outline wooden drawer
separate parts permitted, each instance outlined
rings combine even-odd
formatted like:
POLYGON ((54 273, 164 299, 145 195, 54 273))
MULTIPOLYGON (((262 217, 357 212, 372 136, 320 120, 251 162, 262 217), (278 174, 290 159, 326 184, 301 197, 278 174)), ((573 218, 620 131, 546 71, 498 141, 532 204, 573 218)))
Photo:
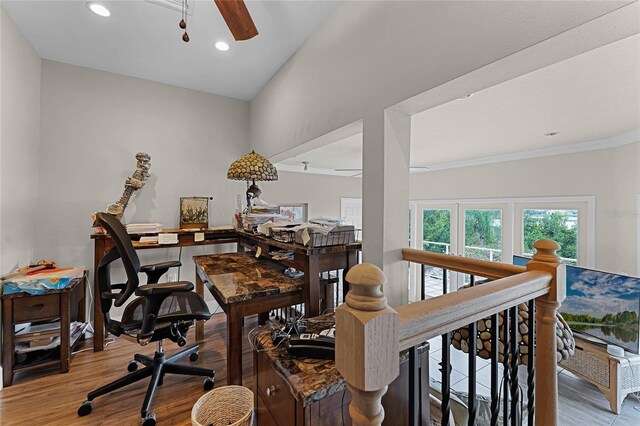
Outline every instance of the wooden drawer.
POLYGON ((262 426, 278 426, 278 424, 270 413, 260 395, 257 395, 257 425, 262 426))
POLYGON ((258 373, 257 382, 258 394, 279 426, 295 425, 296 413, 296 401, 285 381, 272 369, 268 361, 263 355, 258 355, 258 373), (267 395, 267 388, 275 389, 275 392, 271 392, 267 395))
POLYGON ((13 301, 13 323, 24 322, 28 322, 59 316, 60 314, 60 294, 52 294, 50 295, 41 295, 18 298, 13 301))

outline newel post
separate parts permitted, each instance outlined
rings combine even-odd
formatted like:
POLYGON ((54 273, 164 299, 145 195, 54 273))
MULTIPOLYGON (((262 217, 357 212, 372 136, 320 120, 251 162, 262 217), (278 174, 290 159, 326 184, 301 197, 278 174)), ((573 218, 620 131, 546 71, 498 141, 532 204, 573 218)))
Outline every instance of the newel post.
POLYGON ((384 418, 384 410, 380 400, 387 390, 387 386, 399 375, 399 315, 393 308, 387 306, 387 299, 382 292, 381 287, 385 282, 385 276, 379 268, 370 264, 360 264, 350 269, 346 278, 351 287, 344 304, 336 309, 336 367, 345 380, 352 395, 349 411, 353 424, 357 426, 381 425, 384 418))
POLYGON ((536 332, 535 369, 536 373, 535 396, 536 426, 558 426, 558 420, 557 344, 556 339, 557 310, 566 296, 566 285, 565 266, 555 252, 561 247, 554 240, 538 240, 534 245, 536 252, 533 256, 533 260, 527 263, 527 270, 548 272, 553 276, 549 293, 536 299, 535 306, 536 332))

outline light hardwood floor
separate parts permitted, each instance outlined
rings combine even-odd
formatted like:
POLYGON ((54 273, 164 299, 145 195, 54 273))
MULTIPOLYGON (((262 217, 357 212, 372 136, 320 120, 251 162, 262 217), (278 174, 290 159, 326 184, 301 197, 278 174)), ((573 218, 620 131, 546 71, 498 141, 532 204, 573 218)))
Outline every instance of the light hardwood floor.
MULTIPOLYGON (((0 426, 23 425, 140 425, 139 412, 148 379, 95 400, 93 411, 89 416, 81 418, 76 415, 77 408, 86 397, 86 393, 106 383, 127 373, 126 366, 134 353, 154 354, 155 346, 142 347, 124 339, 117 339, 102 352, 93 354, 91 340, 86 341, 82 348, 89 349, 76 354, 72 361, 70 373, 59 374, 53 369, 16 375, 13 385, 0 391, 0 426)), ((565 372, 559 372, 560 418, 562 426, 640 426, 640 403, 630 396, 625 400, 621 414, 617 416, 609 411, 606 399, 595 387, 565 372)), ((190 412, 193 405, 203 393, 201 378, 166 375, 164 384, 157 392, 152 410, 157 416, 159 425, 190 425, 190 412)), ((224 314, 216 314, 205 325, 206 342, 201 344, 200 359, 192 364, 216 369, 216 386, 226 385, 226 330, 224 314)), ((454 369, 452 376, 453 387, 462 390, 466 387, 466 355, 453 349, 452 362, 454 369)), ((245 342, 243 353, 244 385, 253 388, 251 348, 245 342)), ((436 370, 439 347, 435 341, 431 353, 432 374, 436 370)), ((479 393, 482 388, 485 364, 478 362, 479 393)), ((247 319, 244 329, 245 333, 256 326, 255 320, 247 319)), ((165 349, 169 354, 177 351, 178 347, 170 342, 165 345, 165 349)), ((193 343, 194 336, 192 331, 189 336, 189 343, 193 343)))
MULTIPOLYGON (((21 425, 140 425, 140 409, 149 379, 142 381, 96 399, 91 414, 85 417, 77 417, 76 410, 86 398, 87 393, 102 385, 127 374, 126 366, 136 352, 152 356, 156 348, 155 344, 143 347, 119 337, 103 351, 98 353, 92 352, 92 340, 87 340, 82 348, 89 349, 74 356, 69 373, 61 375, 54 369, 15 375, 13 386, 0 390, 0 425, 6 426, 21 425)), ((203 378, 172 375, 167 374, 154 399, 152 410, 156 415, 159 425, 190 425, 190 414, 192 406, 203 393, 203 378)), ((215 314, 205 325, 206 342, 200 344, 200 358, 190 365, 216 369, 216 386, 226 385, 226 323, 224 314, 215 314)), ((253 388, 251 348, 245 343, 243 354, 243 365, 244 385, 253 388)), ((165 342, 165 351, 170 355, 180 349, 172 342, 165 342)), ((257 325, 253 319, 247 319, 244 326, 245 333, 257 325)), ((194 343, 195 336, 193 330, 188 335, 188 345, 194 343)))

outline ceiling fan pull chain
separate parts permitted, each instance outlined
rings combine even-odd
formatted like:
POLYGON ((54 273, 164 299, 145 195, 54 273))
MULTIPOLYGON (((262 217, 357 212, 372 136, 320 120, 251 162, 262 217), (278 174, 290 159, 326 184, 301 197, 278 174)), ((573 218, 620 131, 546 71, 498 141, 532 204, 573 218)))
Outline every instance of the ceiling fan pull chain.
POLYGON ((185 42, 189 42, 190 39, 188 34, 186 30, 187 24, 187 10, 186 12, 187 4, 187 0, 182 0, 182 18, 179 24, 180 28, 185 30, 184 35, 183 33, 182 40, 185 42))

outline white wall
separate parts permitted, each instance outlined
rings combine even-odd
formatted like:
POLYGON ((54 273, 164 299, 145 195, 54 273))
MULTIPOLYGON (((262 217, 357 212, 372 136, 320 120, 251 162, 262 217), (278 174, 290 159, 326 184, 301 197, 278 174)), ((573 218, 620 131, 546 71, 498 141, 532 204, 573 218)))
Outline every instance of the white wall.
MULTIPOLYGON (((123 219, 124 223, 158 221, 168 228, 179 226, 179 197, 184 196, 214 196, 210 217, 210 225, 230 224, 235 205, 236 194, 244 191, 244 184, 226 179, 227 167, 236 159, 248 152, 248 102, 70 65, 44 60, 42 66, 41 143, 36 256, 55 259, 60 264, 93 266, 93 242, 89 238, 91 231, 91 212, 104 210, 107 204, 118 200, 122 193, 125 179, 135 170, 135 152, 144 151, 151 155, 151 176, 144 187, 133 195, 123 219)), ((194 280, 194 270, 191 255, 236 248, 207 246, 183 250, 181 279, 194 280)), ((178 249, 139 251, 142 263, 178 257, 178 249)))
POLYGON ((636 237, 637 218, 636 194, 640 193, 640 142, 620 147, 579 153, 436 171, 411 175, 410 196, 411 200, 431 200, 523 197, 596 196, 596 240, 595 244, 596 268, 608 271, 636 275, 637 244, 636 237))
POLYGON ((0 250, 0 275, 7 273, 19 266, 23 266, 38 260, 34 254, 34 246, 36 235, 36 215, 39 205, 37 201, 38 189, 38 170, 40 123, 40 98, 41 60, 35 51, 16 26, 4 9, 0 7, 1 29, 1 70, 0 165, 0 233, 1 237, 0 250))
POLYGON ((340 217, 340 198, 344 197, 361 198, 361 178, 347 177, 279 171, 279 180, 275 182, 260 182, 259 185, 263 192, 260 197, 272 204, 299 203, 308 203, 308 210, 309 218, 321 216, 332 217, 340 217))

